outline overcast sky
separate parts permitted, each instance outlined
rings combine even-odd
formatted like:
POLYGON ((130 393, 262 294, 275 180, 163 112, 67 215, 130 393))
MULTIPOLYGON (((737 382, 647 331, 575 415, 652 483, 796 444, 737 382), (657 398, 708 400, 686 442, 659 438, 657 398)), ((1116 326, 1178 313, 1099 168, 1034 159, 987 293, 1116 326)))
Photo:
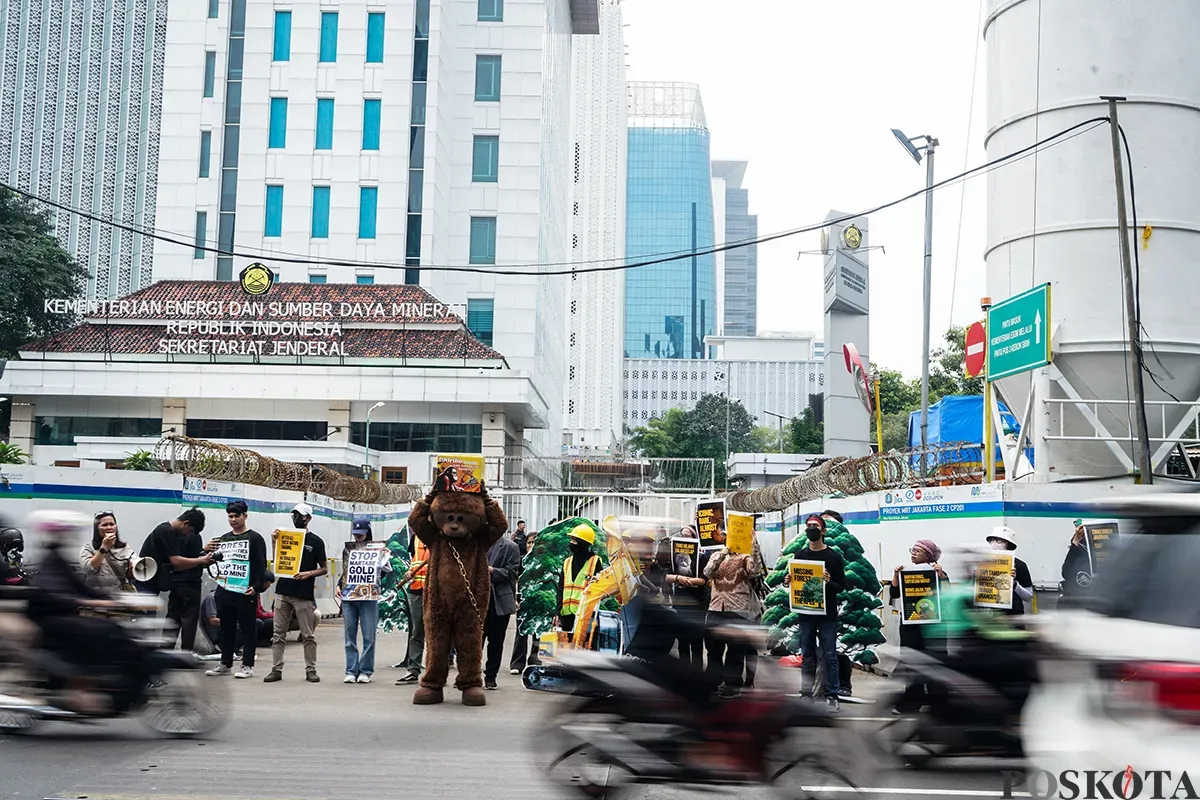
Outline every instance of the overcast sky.
MULTIPOLYGON (((699 84, 711 135, 712 158, 749 161, 745 186, 762 235, 820 222, 831 209, 853 213, 902 196, 924 186, 925 172, 896 142, 890 128, 939 138, 935 175, 942 180, 984 162, 985 48, 979 40, 980 2, 973 0, 925 0, 917 4, 884 0, 742 0, 625 0, 623 7, 629 80, 690 82, 699 84), (978 52, 978 67, 972 104, 972 73, 978 52)), ((919 198, 870 218, 871 245, 887 248, 870 252, 872 361, 917 377, 920 367, 924 204, 919 198)), ((978 302, 984 291, 985 176, 961 184, 935 192, 932 334, 936 341, 952 320, 962 325, 981 317, 978 302)), ((809 233, 758 246, 758 331, 823 331, 822 258, 798 253, 819 248, 819 233, 809 233)))

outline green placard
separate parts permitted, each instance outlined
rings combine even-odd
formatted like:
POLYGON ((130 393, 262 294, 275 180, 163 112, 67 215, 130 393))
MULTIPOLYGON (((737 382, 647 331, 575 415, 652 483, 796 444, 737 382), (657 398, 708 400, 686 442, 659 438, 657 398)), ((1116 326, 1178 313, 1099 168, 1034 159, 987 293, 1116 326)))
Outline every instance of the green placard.
POLYGON ((1003 301, 990 308, 987 316, 987 361, 986 368, 988 380, 992 381, 1049 365, 1052 359, 1050 328, 1050 311, 1051 295, 1050 284, 1046 283, 1003 301))

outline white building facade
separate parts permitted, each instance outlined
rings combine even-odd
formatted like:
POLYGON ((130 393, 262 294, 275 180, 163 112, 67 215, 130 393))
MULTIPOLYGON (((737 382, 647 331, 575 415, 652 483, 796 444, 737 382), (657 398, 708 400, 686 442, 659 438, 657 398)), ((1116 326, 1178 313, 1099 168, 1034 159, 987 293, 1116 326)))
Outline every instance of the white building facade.
POLYGON ((598 0, 600 36, 575 39, 572 117, 574 152, 571 259, 581 270, 570 277, 567 337, 569 364, 564 404, 565 426, 563 444, 566 453, 607 453, 621 440, 622 414, 622 359, 623 355, 625 271, 596 269, 621 264, 625 259, 627 119, 624 40, 620 0, 598 0))

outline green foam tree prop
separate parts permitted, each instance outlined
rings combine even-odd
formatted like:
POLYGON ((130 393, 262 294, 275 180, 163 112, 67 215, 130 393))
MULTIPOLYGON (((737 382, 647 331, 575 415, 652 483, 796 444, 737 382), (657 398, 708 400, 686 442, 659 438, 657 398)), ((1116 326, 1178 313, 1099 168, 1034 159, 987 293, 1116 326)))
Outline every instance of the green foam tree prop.
MULTIPOLYGON (((836 599, 840 609, 838 630, 839 650, 857 662, 867 665, 878 663, 878 659, 871 647, 884 642, 883 623, 874 612, 883 605, 877 594, 879 583, 874 567, 867 558, 861 544, 844 525, 828 519, 825 542, 840 554, 845 565, 846 584, 836 599)), ((771 642, 782 646, 793 653, 800 653, 800 624, 804 616, 791 610, 788 577, 788 560, 804 559, 808 540, 802 532, 788 542, 767 581, 770 592, 765 601, 764 624, 771 626, 771 642)))
POLYGON ((400 585, 402 580, 410 565, 410 557, 408 551, 408 531, 406 523, 405 527, 395 533, 387 540, 386 547, 389 552, 392 571, 383 573, 381 580, 381 597, 379 607, 380 625, 385 632, 406 631, 410 630, 408 607, 408 595, 407 588, 400 585))
MULTIPOLYGON (((559 522, 540 531, 531 540, 530 548, 523 560, 523 571, 519 580, 520 602, 517 625, 518 634, 538 637, 552 629, 553 619, 559 610, 556 606, 558 584, 565 560, 570 555, 569 532, 582 523, 595 530, 595 541, 591 550, 600 557, 602 567, 608 564, 605 534, 588 519, 574 518, 559 522)), ((610 598, 600 606, 607 610, 616 610, 616 603, 610 598)))

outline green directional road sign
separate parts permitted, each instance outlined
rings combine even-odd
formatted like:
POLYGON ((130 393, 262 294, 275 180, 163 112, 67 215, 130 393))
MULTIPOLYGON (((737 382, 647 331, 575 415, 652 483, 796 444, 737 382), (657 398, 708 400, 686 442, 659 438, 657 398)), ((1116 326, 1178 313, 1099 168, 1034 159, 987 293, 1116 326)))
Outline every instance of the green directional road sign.
POLYGON ((987 379, 992 381, 1049 365, 1052 359, 1050 328, 1051 291, 1048 282, 1000 302, 989 309, 987 317, 987 379))

